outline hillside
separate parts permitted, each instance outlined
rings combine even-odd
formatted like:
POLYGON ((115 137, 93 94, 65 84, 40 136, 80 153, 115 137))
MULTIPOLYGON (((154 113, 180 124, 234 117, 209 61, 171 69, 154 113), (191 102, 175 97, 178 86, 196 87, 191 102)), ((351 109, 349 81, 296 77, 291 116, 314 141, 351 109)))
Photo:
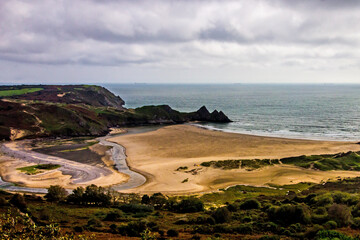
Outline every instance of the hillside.
POLYGON ((125 102, 120 98, 101 86, 78 85, 23 85, 19 86, 0 86, 0 139, 12 140, 24 138, 43 137, 102 135, 108 133, 110 127, 132 126, 152 124, 165 124, 182 123, 192 121, 231 122, 224 113, 215 111, 211 113, 204 107, 200 108, 197 112, 188 113, 184 113, 174 110, 169 106, 165 105, 155 106, 146 106, 134 109, 127 109, 123 107, 125 102))
POLYGON ((29 100, 50 102, 55 103, 78 104, 85 104, 97 107, 103 106, 107 106, 112 107, 119 109, 123 109, 123 105, 126 103, 118 96, 116 96, 108 90, 102 87, 93 85, 20 85, 18 86, 0 86, 0 99, 3 98, 25 100, 29 100))

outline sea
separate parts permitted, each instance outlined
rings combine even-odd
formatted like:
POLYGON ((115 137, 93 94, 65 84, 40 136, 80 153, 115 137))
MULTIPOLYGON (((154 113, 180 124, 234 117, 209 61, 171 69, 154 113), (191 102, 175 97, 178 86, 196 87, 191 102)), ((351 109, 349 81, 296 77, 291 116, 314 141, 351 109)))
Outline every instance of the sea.
POLYGON ((215 123, 204 123, 198 124, 203 127, 216 130, 264 136, 282 137, 304 139, 360 141, 360 85, 319 84, 315 85, 285 84, 101 84, 126 101, 126 108, 134 108, 146 105, 157 105, 166 104, 177 110, 187 112, 195 111, 204 105, 211 111, 215 109, 223 111, 233 122, 225 124, 215 123))

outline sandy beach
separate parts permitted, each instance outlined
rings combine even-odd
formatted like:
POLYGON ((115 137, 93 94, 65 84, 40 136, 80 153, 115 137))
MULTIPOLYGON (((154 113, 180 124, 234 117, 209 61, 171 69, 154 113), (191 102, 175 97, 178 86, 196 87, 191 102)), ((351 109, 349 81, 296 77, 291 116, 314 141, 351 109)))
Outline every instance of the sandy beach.
POLYGON ((32 151, 28 148, 24 148, 23 142, 9 142, 2 145, 2 150, 8 152, 8 155, 0 155, 0 176, 5 181, 17 184, 24 187, 37 188, 47 188, 51 185, 59 185, 68 189, 73 189, 80 186, 86 186, 92 184, 105 187, 126 182, 128 180, 128 176, 119 172, 113 168, 111 161, 105 153, 108 149, 104 146, 98 145, 91 146, 93 150, 103 156, 102 160, 107 167, 97 166, 93 166, 57 157, 42 154, 32 151), (18 168, 44 163, 59 164, 60 168, 33 175, 29 175, 18 170, 18 168))
POLYGON ((351 177, 360 176, 360 172, 348 171, 322 171, 307 169, 286 165, 280 165, 268 167, 252 171, 247 171, 242 169, 228 170, 222 170, 211 168, 205 168, 198 165, 202 162, 216 160, 241 159, 277 159, 292 156, 334 153, 352 151, 360 151, 360 145, 352 142, 324 141, 302 140, 256 136, 208 130, 189 125, 176 125, 164 127, 155 131, 137 134, 118 136, 109 140, 123 145, 126 149, 128 163, 131 168, 145 175, 148 180, 143 186, 127 191, 148 193, 155 192, 165 192, 169 194, 192 193, 214 190, 236 184, 248 184, 258 186, 263 186, 269 183, 278 184, 288 184, 302 182, 318 182, 339 177, 351 177), (196 175, 182 171, 176 171, 177 167, 187 166, 189 170, 196 169, 196 175))

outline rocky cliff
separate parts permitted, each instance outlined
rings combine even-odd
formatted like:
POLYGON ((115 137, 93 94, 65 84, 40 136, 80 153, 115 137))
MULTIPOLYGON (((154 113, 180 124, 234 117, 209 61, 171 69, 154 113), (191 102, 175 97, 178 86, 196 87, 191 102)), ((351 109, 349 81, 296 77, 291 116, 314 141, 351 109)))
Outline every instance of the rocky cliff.
POLYGON ((151 106, 146 106, 134 109, 127 109, 123 107, 124 101, 104 88, 97 86, 74 85, 58 86, 51 86, 41 85, 31 86, 29 85, 22 88, 18 86, 10 86, 0 87, 0 139, 13 139, 40 137, 103 135, 107 133, 111 127, 132 126, 152 124, 167 124, 182 123, 192 121, 227 122, 231 120, 223 113, 215 110, 211 114, 204 105, 198 111, 189 113, 184 113, 174 110, 169 105, 151 106))

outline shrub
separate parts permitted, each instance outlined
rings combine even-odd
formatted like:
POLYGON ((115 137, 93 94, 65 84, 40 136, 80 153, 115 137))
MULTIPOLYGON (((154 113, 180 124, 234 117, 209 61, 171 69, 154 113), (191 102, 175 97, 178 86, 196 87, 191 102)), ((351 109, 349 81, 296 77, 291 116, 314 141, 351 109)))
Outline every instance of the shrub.
POLYGON ((145 222, 143 221, 138 221, 134 222, 131 222, 124 226, 122 226, 118 227, 118 232, 123 235, 126 235, 132 237, 140 237, 140 233, 144 232, 145 231, 147 227, 145 222))
POLYGON ((339 226, 348 226, 350 223, 351 225, 351 219, 352 217, 349 209, 346 205, 338 204, 334 204, 328 209, 329 218, 335 221, 338 225, 339 226))
POLYGON ((218 208, 213 212, 212 217, 215 219, 216 223, 223 223, 228 222, 231 218, 231 214, 229 210, 225 207, 220 207, 222 208, 218 208))
POLYGON ((8 202, 4 197, 0 197, 0 206, 5 206, 9 203, 8 202))
POLYGON ((167 236, 172 237, 178 237, 179 233, 177 230, 173 229, 169 229, 167 232, 167 236))
POLYGON ((90 218, 92 219, 89 219, 87 223, 87 227, 92 228, 102 227, 103 225, 101 221, 99 219, 95 218, 90 218))
POLYGON ((287 204, 279 207, 272 207, 267 211, 268 215, 271 220, 281 222, 282 224, 286 224, 286 225, 299 222, 300 223, 306 223, 310 222, 310 212, 307 206, 303 204, 299 205, 291 205, 287 204))
POLYGON ((356 229, 360 229, 360 217, 357 217, 353 219, 353 224, 352 222, 351 228, 356 229))
POLYGON ((26 202, 23 196, 19 194, 16 194, 10 199, 10 203, 17 207, 22 211, 26 210, 27 206, 26 202))
POLYGON ((149 212, 153 212, 154 208, 151 206, 139 204, 123 204, 125 205, 120 205, 119 208, 121 210, 124 212, 129 213, 149 212))
POLYGON ((166 204, 167 200, 163 194, 161 193, 154 193, 150 198, 150 204, 154 206, 155 209, 162 209, 166 204))
POLYGON ((142 196, 141 203, 144 204, 149 204, 150 202, 150 197, 146 194, 142 196))
POLYGON ((108 213, 107 214, 104 219, 106 221, 118 221, 122 216, 122 212, 117 210, 114 210, 108 213))
POLYGON ((270 236, 266 235, 261 237, 257 240, 278 240, 281 238, 278 236, 270 236))
POLYGON ((68 194, 66 190, 62 187, 58 185, 53 185, 55 186, 50 186, 48 189, 48 193, 44 196, 47 201, 54 202, 64 201, 68 194))
POLYGON ((323 194, 318 196, 314 199, 315 201, 317 206, 327 206, 331 204, 333 204, 333 199, 331 195, 329 194, 323 194))
POLYGON ((259 209, 261 206, 260 202, 254 199, 251 199, 247 200, 240 205, 240 209, 246 210, 251 209, 259 209))
POLYGON ((319 231, 318 231, 315 237, 315 240, 323 240, 330 239, 347 240, 352 240, 354 239, 336 231, 330 230, 321 230, 319 231))
POLYGON ((174 206, 177 212, 186 213, 203 211, 204 210, 204 206, 203 202, 199 199, 198 198, 190 197, 191 198, 184 199, 180 201, 181 202, 174 206))
POLYGON ((276 232, 278 228, 278 225, 276 223, 272 222, 268 222, 263 225, 264 230, 272 232, 276 232))
POLYGON ((82 230, 84 230, 82 226, 77 226, 73 227, 74 231, 80 233, 84 231, 82 230))
POLYGON ((97 187, 97 186, 93 184, 88 186, 85 189, 81 187, 76 188, 68 197, 67 200, 69 203, 80 204, 88 205, 89 204, 99 206, 109 206, 111 203, 112 196, 109 191, 105 189, 102 187, 97 187))
POLYGON ((251 234, 253 233, 253 229, 251 225, 249 224, 242 224, 238 225, 238 226, 234 228, 234 231, 240 234, 251 234))
POLYGON ((327 221, 323 226, 327 229, 329 230, 330 229, 336 229, 337 227, 337 223, 335 221, 329 220, 331 221, 327 221))

